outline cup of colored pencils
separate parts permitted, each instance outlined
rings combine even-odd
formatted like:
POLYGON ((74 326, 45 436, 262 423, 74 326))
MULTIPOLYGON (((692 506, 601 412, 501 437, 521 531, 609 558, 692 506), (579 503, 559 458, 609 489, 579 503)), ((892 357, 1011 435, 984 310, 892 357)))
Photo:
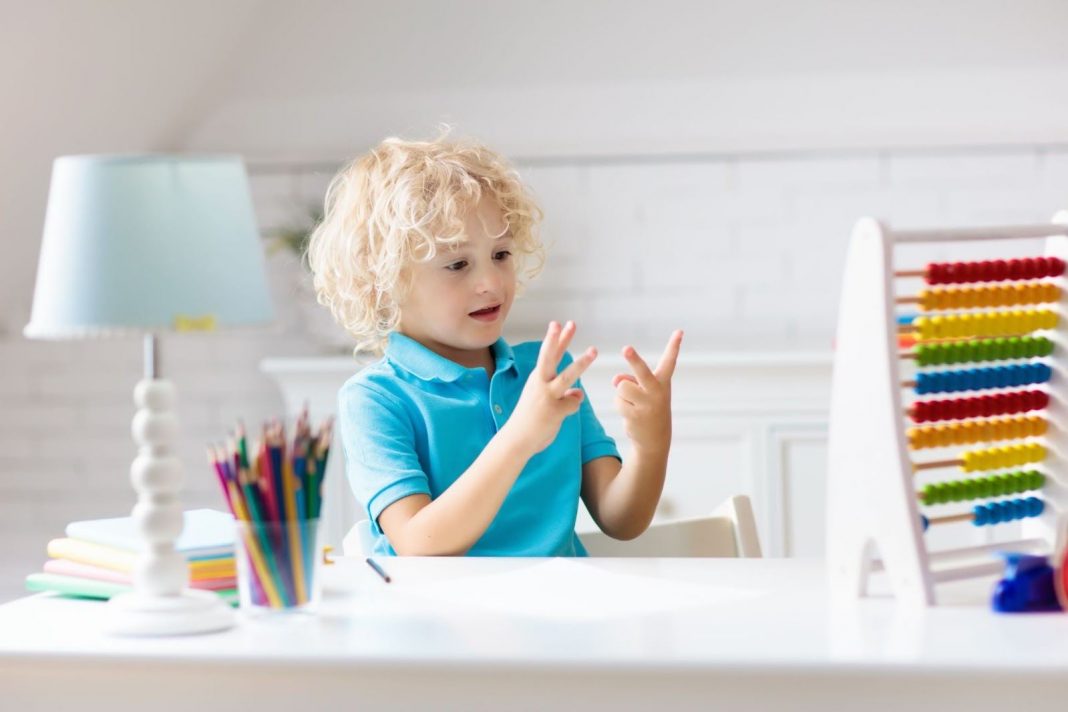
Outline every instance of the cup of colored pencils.
POLYGON ((209 458, 236 523, 236 557, 240 606, 248 612, 311 610, 318 602, 320 590, 319 523, 322 483, 330 447, 332 419, 326 419, 316 431, 310 426, 306 407, 296 421, 292 442, 287 444, 284 426, 278 420, 263 425, 260 438, 251 445, 243 424, 239 423, 226 445, 209 445, 209 458))

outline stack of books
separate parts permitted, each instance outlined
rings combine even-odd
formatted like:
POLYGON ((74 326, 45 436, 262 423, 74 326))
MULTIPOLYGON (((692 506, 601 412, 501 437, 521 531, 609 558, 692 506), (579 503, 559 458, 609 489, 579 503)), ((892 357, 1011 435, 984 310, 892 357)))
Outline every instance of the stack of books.
MULTIPOLYGON (((48 559, 41 572, 29 575, 26 580, 27 589, 33 591, 50 591, 69 596, 105 599, 132 589, 132 572, 139 553, 145 547, 135 521, 130 517, 73 522, 66 527, 66 537, 52 540, 47 547, 48 559)), ((185 511, 183 529, 174 547, 189 561, 189 587, 214 591, 233 604, 237 603, 234 539, 234 520, 230 514, 208 509, 185 511)))

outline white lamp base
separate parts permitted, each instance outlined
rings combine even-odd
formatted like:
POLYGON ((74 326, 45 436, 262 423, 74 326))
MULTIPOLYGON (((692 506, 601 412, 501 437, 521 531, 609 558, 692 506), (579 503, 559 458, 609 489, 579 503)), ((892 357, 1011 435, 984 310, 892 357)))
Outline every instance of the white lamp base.
POLYGON ((108 602, 108 632, 115 635, 136 636, 161 636, 205 633, 227 629, 235 624, 234 610, 211 591, 184 589, 179 596, 148 596, 134 592, 126 593, 115 596, 108 602))

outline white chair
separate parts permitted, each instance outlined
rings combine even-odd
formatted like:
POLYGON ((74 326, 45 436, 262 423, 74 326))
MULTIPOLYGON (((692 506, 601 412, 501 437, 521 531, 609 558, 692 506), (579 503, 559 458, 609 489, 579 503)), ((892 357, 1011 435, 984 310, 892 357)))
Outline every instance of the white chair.
POLYGON ((373 537, 370 528, 370 522, 366 519, 362 519, 357 522, 349 531, 343 539, 342 544, 342 551, 345 556, 370 556, 373 549, 373 537))
MULTIPOLYGON (((641 536, 629 541, 621 541, 611 538, 599 531, 578 533, 590 556, 617 557, 733 557, 758 558, 762 555, 751 505, 748 496, 739 495, 730 498, 714 511, 711 516, 653 524, 641 536)), ((367 555, 371 553, 373 541, 368 520, 360 520, 350 530, 341 543, 345 556, 367 555)))
POLYGON ((641 535, 630 541, 616 540, 599 531, 580 532, 579 537, 591 557, 728 557, 758 558, 762 556, 752 508, 748 496, 736 495, 727 500, 709 516, 653 524, 641 535))

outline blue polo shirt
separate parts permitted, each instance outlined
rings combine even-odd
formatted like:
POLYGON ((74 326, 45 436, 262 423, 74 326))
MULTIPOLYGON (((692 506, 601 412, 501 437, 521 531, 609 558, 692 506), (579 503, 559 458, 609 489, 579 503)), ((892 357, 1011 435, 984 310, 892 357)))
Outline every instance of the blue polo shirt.
MULTIPOLYGON (((339 427, 349 482, 358 500, 364 504, 378 555, 396 554, 376 521, 383 510, 397 500, 415 494, 426 494, 435 499, 466 471, 513 412, 529 374, 534 370, 541 342, 527 342, 511 347, 501 338, 492 347, 496 366, 491 379, 484 368, 467 368, 438 355, 407 336, 393 332, 383 358, 351 377, 339 391, 339 427)), ((614 440, 605 433, 586 397, 578 411, 564 420, 555 441, 528 461, 486 532, 469 550, 470 555, 497 556, 586 556, 574 530, 580 494, 582 464, 605 455, 620 458, 614 440)), ((563 370, 573 359, 567 353, 558 369, 563 370)))

